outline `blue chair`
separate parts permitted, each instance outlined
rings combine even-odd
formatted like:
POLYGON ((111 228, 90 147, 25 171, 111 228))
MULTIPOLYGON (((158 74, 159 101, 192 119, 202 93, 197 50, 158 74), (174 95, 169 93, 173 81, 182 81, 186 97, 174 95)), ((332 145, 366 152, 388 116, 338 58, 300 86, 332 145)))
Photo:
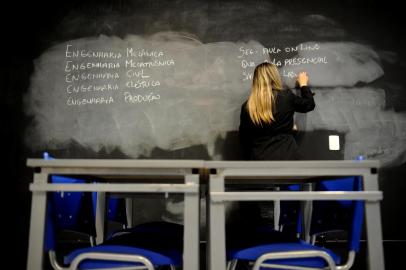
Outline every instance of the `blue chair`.
MULTIPOLYGON (((96 246, 88 245, 84 247, 74 249, 61 257, 58 253, 57 243, 60 241, 57 238, 62 230, 78 230, 82 229, 83 223, 88 227, 92 227, 92 233, 94 233, 94 210, 92 202, 91 193, 87 192, 51 192, 48 197, 45 240, 44 248, 49 256, 51 266, 56 269, 155 269, 155 267, 166 266, 172 269, 182 264, 183 238, 177 234, 173 234, 170 240, 167 236, 168 241, 162 241, 163 232, 159 232, 159 226, 146 226, 144 229, 141 225, 137 230, 111 238, 102 244, 96 246), (91 202, 88 207, 84 207, 84 202, 91 202), (87 201, 83 199, 88 197, 87 201), (145 231, 147 227, 149 231, 145 231)), ((52 175, 49 180, 53 183, 66 184, 82 183, 86 180, 70 177, 52 175)), ((116 206, 114 203, 108 205, 112 209, 111 214, 114 214, 116 206)))
MULTIPOLYGON (((66 245, 67 241, 71 241, 74 246, 79 244, 88 245, 94 245, 96 232, 94 223, 95 217, 95 211, 93 201, 90 193, 82 192, 67 192, 60 191, 49 193, 48 199, 55 207, 55 211, 52 212, 52 217, 55 227, 56 232, 58 233, 59 238, 65 239, 64 245, 66 245)), ((55 184, 82 184, 86 182, 86 180, 78 178, 56 175, 51 175, 49 182, 55 184)), ((55 159, 50 156, 48 152, 43 152, 43 158, 47 160, 55 159)))
MULTIPOLYGON (((232 246, 227 246, 228 269, 234 269, 240 259, 252 263, 255 270, 260 269, 334 269, 338 266, 342 269, 350 269, 354 262, 355 255, 359 250, 359 246, 362 229, 362 224, 364 208, 364 201, 314 201, 311 226, 310 232, 314 240, 318 236, 331 232, 344 231, 348 231, 348 252, 347 261, 343 263, 341 257, 337 252, 322 246, 317 242, 313 240, 313 244, 299 240, 293 241, 283 241, 279 242, 278 239, 273 239, 268 243, 261 244, 248 247, 240 248, 232 246)), ((316 184, 316 190, 325 191, 361 191, 361 177, 349 177, 336 180, 327 180, 316 184)))
MULTIPOLYGON (((97 201, 97 192, 87 193, 89 192, 57 192, 52 194, 53 205, 57 205, 58 213, 56 213, 59 219, 56 226, 62 226, 63 230, 70 231, 83 232, 89 234, 92 245, 96 239, 94 239, 95 233, 94 224, 97 201), (91 215, 89 211, 93 211, 91 215), (92 215, 93 219, 89 219, 92 215)), ((127 227, 127 223, 125 210, 124 199, 120 198, 108 197, 106 205, 106 217, 107 221, 113 221, 121 224, 123 229, 127 227)), ((87 182, 83 179, 69 177, 56 175, 52 175, 50 179, 50 183, 61 184, 75 184, 84 183, 87 182)), ((47 160, 55 159, 47 152, 43 152, 43 158, 47 160)))
POLYGON ((55 269, 123 269, 154 269, 158 266, 167 266, 173 269, 182 263, 182 252, 180 247, 165 245, 158 250, 154 246, 155 250, 147 249, 149 241, 154 242, 159 241, 159 237, 153 238, 152 237, 140 239, 135 235, 131 234, 124 238, 127 245, 123 245, 123 239, 116 238, 112 238, 109 243, 104 243, 97 246, 82 248, 74 250, 65 256, 62 264, 58 262, 57 254, 55 249, 56 245, 56 226, 54 217, 57 210, 50 200, 47 209, 46 231, 45 246, 45 251, 48 252, 51 266, 55 269))

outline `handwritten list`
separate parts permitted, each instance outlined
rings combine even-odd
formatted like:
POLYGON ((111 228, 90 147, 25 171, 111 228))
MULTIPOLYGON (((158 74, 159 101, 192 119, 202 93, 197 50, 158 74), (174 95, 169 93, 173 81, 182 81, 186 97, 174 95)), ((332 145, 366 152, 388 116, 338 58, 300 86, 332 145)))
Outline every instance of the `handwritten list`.
MULTIPOLYGON (((176 65, 177 61, 165 48, 140 48, 131 47, 108 49, 86 49, 73 44, 66 44, 64 57, 65 61, 64 66, 66 106, 103 105, 115 103, 136 105, 143 103, 153 103, 162 99, 162 90, 166 88, 162 80, 163 74, 176 65)), ((297 76, 297 67, 304 65, 319 65, 328 63, 327 57, 316 53, 321 49, 317 42, 288 47, 260 47, 240 46, 236 52, 237 61, 241 68, 241 80, 244 84, 252 81, 253 73, 256 66, 263 62, 269 62, 274 64, 280 69, 282 77, 293 79, 297 76), (302 52, 314 52, 304 57, 299 54, 302 52)), ((182 66, 178 68, 187 70, 187 66, 182 66)))
POLYGON ((164 68, 175 65, 175 60, 167 56, 163 50, 148 50, 144 49, 126 48, 125 52, 112 50, 89 50, 78 48, 71 44, 67 44, 65 54, 65 65, 64 69, 65 77, 66 94, 67 98, 66 103, 69 106, 96 105, 107 104, 122 102, 132 104, 149 103, 160 100, 159 88, 161 84, 160 80, 151 75, 153 69, 160 69, 160 72, 165 72, 164 68))
POLYGON ((254 69, 257 65, 263 62, 268 62, 274 64, 280 69, 282 77, 291 78, 295 78, 297 75, 295 71, 289 68, 310 64, 314 65, 323 64, 327 64, 328 60, 326 56, 321 56, 301 57, 297 54, 304 51, 316 51, 320 50, 320 45, 317 43, 309 45, 307 44, 302 44, 292 47, 285 47, 281 48, 276 46, 270 47, 265 47, 261 49, 241 46, 238 50, 238 58, 240 62, 242 71, 242 81, 252 81, 254 69), (260 60, 258 62, 258 56, 260 60))

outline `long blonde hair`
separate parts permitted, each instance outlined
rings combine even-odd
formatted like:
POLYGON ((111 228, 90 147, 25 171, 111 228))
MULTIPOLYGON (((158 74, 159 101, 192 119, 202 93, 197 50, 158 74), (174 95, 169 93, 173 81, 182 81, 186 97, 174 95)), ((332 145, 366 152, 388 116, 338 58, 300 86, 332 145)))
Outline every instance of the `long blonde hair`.
POLYGON ((251 119, 256 125, 261 125, 264 123, 271 123, 274 119, 273 111, 275 103, 276 92, 274 91, 279 91, 283 90, 282 82, 277 68, 274 64, 264 62, 256 67, 254 72, 251 93, 248 99, 247 105, 247 109, 251 119))

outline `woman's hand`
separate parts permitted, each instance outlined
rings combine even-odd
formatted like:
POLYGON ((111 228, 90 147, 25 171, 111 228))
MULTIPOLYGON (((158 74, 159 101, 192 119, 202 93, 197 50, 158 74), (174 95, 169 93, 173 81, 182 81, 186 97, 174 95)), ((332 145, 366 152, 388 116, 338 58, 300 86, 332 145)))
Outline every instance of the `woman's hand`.
POLYGON ((297 82, 299 86, 299 87, 306 86, 307 86, 308 82, 308 78, 309 79, 306 72, 300 72, 297 77, 297 82))

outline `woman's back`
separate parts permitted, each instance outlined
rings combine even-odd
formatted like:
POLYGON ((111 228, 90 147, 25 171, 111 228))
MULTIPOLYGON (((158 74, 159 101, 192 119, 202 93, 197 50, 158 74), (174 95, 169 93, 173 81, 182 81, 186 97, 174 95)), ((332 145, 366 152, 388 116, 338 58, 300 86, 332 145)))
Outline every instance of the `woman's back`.
POLYGON ((294 112, 301 112, 305 113, 314 109, 315 105, 312 92, 308 86, 301 86, 301 96, 294 95, 291 90, 278 91, 275 95, 275 102, 273 110, 273 114, 274 120, 269 123, 256 124, 251 118, 245 101, 241 108, 239 134, 240 132, 240 140, 243 152, 244 158, 252 160, 292 160, 297 159, 297 147, 296 142, 293 136, 293 121, 294 112))

